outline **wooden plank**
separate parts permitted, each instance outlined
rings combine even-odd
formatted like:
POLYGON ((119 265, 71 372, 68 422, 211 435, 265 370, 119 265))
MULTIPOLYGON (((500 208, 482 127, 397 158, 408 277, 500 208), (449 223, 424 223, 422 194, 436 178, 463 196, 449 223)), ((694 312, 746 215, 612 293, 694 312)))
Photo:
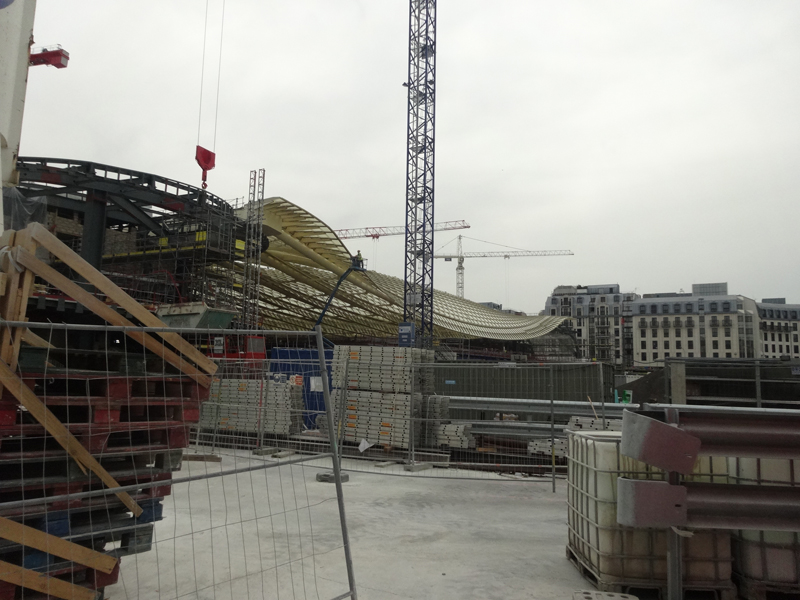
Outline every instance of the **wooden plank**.
POLYGON ((49 577, 45 574, 24 568, 4 561, 0 561, 0 580, 25 588, 46 594, 50 597, 61 598, 65 600, 97 600, 97 591, 70 583, 64 580, 49 577))
POLYGON ((27 328, 22 332, 22 341, 30 345, 35 347, 44 348, 55 349, 56 347, 46 340, 33 332, 27 328))
MULTIPOLYGON (((167 327, 164 323, 64 244, 39 223, 30 225, 33 239, 78 273, 110 299, 132 315, 146 326, 157 327, 167 327)), ((168 342, 208 374, 213 374, 218 370, 218 365, 212 361, 179 335, 173 332, 162 332, 157 334, 168 342)))
MULTIPOLYGON (((119 326, 136 327, 133 323, 81 287, 38 259, 33 254, 22 248, 17 248, 15 252, 16 260, 32 272, 41 277, 84 306, 111 324, 119 326)), ((125 332, 128 336, 145 346, 149 350, 180 370, 206 388, 210 386, 211 378, 168 348, 164 344, 148 334, 135 329, 125 332)))
POLYGON ((88 567, 110 574, 116 565, 119 559, 91 549, 6 518, 0 516, 0 537, 22 545, 26 547, 33 548, 88 567))
MULTIPOLYGON (((27 269, 20 274, 20 283, 18 292, 18 298, 16 304, 16 314, 12 316, 12 320, 19 321, 26 321, 26 317, 28 301, 33 289, 34 274, 27 269)), ((16 370, 24 328, 15 328, 13 334, 11 350, 8 359, 2 357, 12 370, 16 370)), ((27 228, 17 234, 15 241, 16 248, 23 248, 35 255, 36 245, 30 236, 30 228, 27 228)))
MULTIPOLYGON (((28 411, 47 430, 79 465, 87 467, 93 472, 110 488, 120 487, 118 483, 80 443, 72 434, 21 379, 12 371, 6 363, 0 361, 0 381, 5 387, 28 411)), ((117 496, 137 517, 144 511, 126 492, 117 492, 117 496)))

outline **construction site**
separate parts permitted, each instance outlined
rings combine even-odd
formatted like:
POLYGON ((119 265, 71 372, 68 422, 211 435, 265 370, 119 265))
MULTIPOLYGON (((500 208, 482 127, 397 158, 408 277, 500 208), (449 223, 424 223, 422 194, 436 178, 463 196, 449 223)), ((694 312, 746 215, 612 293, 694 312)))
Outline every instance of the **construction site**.
MULTIPOLYGON (((672 358, 633 382, 611 361, 582 358, 564 316, 506 311, 465 298, 465 259, 573 256, 571 250, 464 251, 460 233, 449 252, 434 244, 434 233, 472 228, 466 221, 434 221, 434 165, 436 65, 436 0, 409 0, 407 120, 404 225, 334 229, 319 215, 271 192, 267 168, 243 171, 244 195, 231 201, 213 193, 214 151, 197 144, 198 185, 90 160, 19 155, 29 68, 68 68, 71 54, 61 46, 33 47, 36 0, 0 1, 0 132, 2 136, 2 229, 0 254, 0 600, 201 599, 454 599, 797 600, 800 596, 800 461, 800 362, 783 360, 672 358), (376 271, 348 239, 404 238, 403 278, 376 271), (455 265, 456 294, 433 289, 434 261, 455 265)), ((632 320, 622 331, 632 341, 632 320)))

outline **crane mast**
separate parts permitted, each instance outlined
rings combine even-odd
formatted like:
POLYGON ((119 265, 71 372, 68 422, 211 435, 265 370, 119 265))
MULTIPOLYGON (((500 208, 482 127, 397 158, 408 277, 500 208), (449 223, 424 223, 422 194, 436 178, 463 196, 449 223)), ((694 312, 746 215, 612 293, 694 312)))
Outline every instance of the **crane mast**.
POLYGON ((434 188, 435 68, 436 0, 409 0, 409 64, 407 85, 408 91, 407 155, 404 294, 404 321, 416 324, 415 346, 430 349, 433 344, 434 188))

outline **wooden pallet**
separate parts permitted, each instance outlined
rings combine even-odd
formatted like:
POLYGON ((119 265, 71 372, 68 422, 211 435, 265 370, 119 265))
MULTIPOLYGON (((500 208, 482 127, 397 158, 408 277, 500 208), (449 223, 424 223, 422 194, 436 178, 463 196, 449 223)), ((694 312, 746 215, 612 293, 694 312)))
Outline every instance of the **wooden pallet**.
MULTIPOLYGON (((623 580, 606 581, 602 579, 602 575, 598 574, 567 546, 566 553, 567 557, 585 579, 601 591, 635 596, 641 600, 666 600, 668 596, 667 585, 666 581, 642 580, 623 580)), ((731 581, 720 582, 684 582, 683 589, 683 595, 685 599, 694 598, 707 598, 711 600, 737 600, 736 588, 731 581)))
POLYGON ((733 574, 741 597, 745 600, 796 600, 800 599, 800 584, 769 582, 749 579, 740 575, 733 574))

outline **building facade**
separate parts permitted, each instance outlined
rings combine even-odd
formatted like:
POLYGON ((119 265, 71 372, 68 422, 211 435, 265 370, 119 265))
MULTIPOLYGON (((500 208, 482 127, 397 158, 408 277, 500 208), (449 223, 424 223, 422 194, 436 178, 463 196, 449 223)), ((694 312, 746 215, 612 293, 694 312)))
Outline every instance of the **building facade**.
POLYGON ((757 306, 759 321, 758 328, 759 338, 757 342, 761 358, 781 358, 800 359, 800 346, 798 328, 800 321, 800 305, 788 305, 783 298, 763 299, 757 306))
POLYGON ((622 366, 630 364, 633 359, 633 327, 624 317, 625 307, 639 297, 636 293, 622 293, 617 283, 585 286, 558 285, 547 299, 543 315, 568 317, 565 323, 575 334, 578 344, 578 351, 581 357, 588 360, 598 360, 622 366))
POLYGON ((664 293, 660 294, 647 294, 631 303, 631 317, 633 321, 634 337, 633 367, 651 367, 661 365, 666 358, 759 358, 757 329, 758 312, 755 300, 737 295, 723 295, 701 296, 685 293, 664 293))

